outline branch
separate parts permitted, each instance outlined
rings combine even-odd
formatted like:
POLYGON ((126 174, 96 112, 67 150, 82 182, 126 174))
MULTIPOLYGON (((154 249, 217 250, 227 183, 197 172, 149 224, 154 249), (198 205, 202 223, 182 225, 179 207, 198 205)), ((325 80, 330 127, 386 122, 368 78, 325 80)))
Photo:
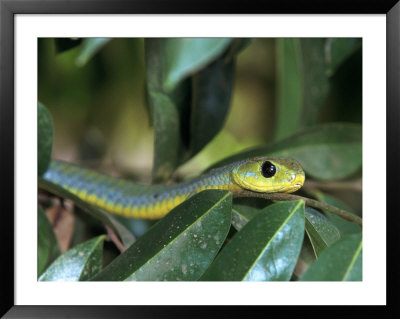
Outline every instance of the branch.
POLYGON ((110 239, 120 251, 122 254, 126 249, 125 247, 119 239, 115 232, 110 226, 106 225, 105 226, 105 227, 107 231, 108 236, 110 239))
POLYGON ((312 199, 296 195, 289 194, 283 193, 259 193, 248 191, 243 190, 241 191, 237 191, 233 192, 234 197, 253 197, 262 198, 274 201, 302 200, 304 200, 307 205, 311 207, 328 211, 340 217, 349 221, 354 222, 362 226, 362 220, 360 217, 331 205, 312 199))
POLYGON ((361 178, 356 180, 348 181, 329 182, 325 182, 310 180, 306 181, 303 187, 304 189, 313 190, 317 189, 334 190, 349 190, 361 192, 362 190, 362 182, 361 178))

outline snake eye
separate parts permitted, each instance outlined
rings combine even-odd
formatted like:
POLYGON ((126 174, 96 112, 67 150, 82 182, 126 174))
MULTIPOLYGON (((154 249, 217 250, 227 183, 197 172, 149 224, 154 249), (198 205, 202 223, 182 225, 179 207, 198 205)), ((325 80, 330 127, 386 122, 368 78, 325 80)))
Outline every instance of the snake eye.
POLYGON ((271 162, 267 161, 265 162, 264 162, 261 168, 261 172, 264 177, 269 178, 274 176, 276 172, 276 168, 271 162))

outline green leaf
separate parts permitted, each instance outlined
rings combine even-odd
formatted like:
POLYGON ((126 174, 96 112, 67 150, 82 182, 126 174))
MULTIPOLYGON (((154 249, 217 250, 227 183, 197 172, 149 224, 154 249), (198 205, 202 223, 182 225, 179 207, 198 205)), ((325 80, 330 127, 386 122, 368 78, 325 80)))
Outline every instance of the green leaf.
POLYGON ((39 281, 84 281, 89 279, 100 272, 102 268, 102 258, 103 242, 106 237, 105 235, 101 235, 72 248, 57 258, 46 270, 39 278, 39 281))
POLYGON ((80 38, 55 38, 54 41, 55 48, 56 54, 58 54, 78 46, 81 44, 82 39, 80 38))
POLYGON ((320 38, 304 38, 302 39, 279 39, 277 44, 278 50, 278 102, 278 115, 276 136, 277 140, 286 137, 308 126, 316 125, 321 110, 326 100, 329 87, 329 83, 326 73, 326 68, 324 50, 325 40, 320 38))
POLYGON ((306 222, 305 226, 306 232, 309 238, 313 248, 316 258, 328 247, 335 242, 341 238, 340 233, 338 229, 323 215, 316 210, 309 207, 307 207, 305 211, 306 222))
POLYGON ((51 159, 52 146, 53 142, 53 126, 51 116, 48 111, 42 103, 38 102, 38 175, 41 176, 47 169, 51 159))
POLYGON ((226 115, 230 97, 231 85, 233 74, 233 63, 225 65, 223 61, 212 63, 215 59, 216 61, 229 44, 232 39, 163 39, 145 39, 147 90, 148 103, 154 128, 153 182, 162 182, 168 180, 176 168, 204 146, 220 129, 226 115), (207 128, 206 132, 198 132, 204 128, 204 123, 212 118, 218 120, 212 129, 207 128), (226 84, 225 94, 220 94, 217 89, 226 84), (190 76, 200 72, 194 81, 190 76), (216 87, 206 86, 210 80, 216 87), (165 87, 164 83, 166 78, 174 80, 166 80, 169 84, 165 87))
MULTIPOLYGON (((173 98, 162 93, 150 92, 149 98, 154 128, 154 146, 153 169, 153 182, 162 182, 169 179, 177 166, 186 158, 183 137, 184 135, 187 140, 189 134, 186 132, 181 132, 180 127, 181 125, 180 118, 190 110, 187 108, 183 108, 179 111, 178 106, 183 106, 183 104, 178 105, 178 101, 175 101, 173 98)), ((182 89, 182 94, 184 94, 185 89, 182 89)))
POLYGON ((191 112, 191 135, 190 156, 195 155, 217 135, 223 127, 229 108, 232 94, 233 86, 235 63, 235 59, 230 60, 230 62, 225 62, 225 57, 220 57, 204 69, 193 76, 192 84, 193 98, 191 112))
POLYGON ((253 39, 247 38, 237 38, 233 39, 229 47, 224 55, 224 57, 226 61, 230 61, 236 57, 239 53, 245 49, 251 44, 252 40, 253 39))
POLYGON ((362 281, 362 237, 361 232, 357 234, 347 235, 327 248, 309 268, 306 273, 302 276, 301 281, 362 281))
POLYGON ((327 72, 328 76, 332 76, 335 73, 339 66, 357 50, 361 48, 362 42, 361 38, 331 38, 326 40, 325 47, 325 56, 327 67, 327 72))
MULTIPOLYGON (((338 216, 327 211, 323 211, 327 217, 339 230, 342 235, 352 234, 361 232, 361 227, 357 223, 348 221, 338 216)), ((320 201, 328 204, 345 210, 349 212, 353 213, 350 207, 349 207, 344 203, 333 196, 323 193, 319 191, 309 192, 320 201)))
POLYGON ((42 178, 39 178, 38 181, 39 188, 43 189, 60 197, 68 199, 72 201, 80 208, 86 213, 95 218, 104 224, 110 226, 117 234, 120 238, 125 247, 129 247, 135 240, 135 237, 120 223, 110 214, 91 205, 87 203, 82 200, 77 196, 71 193, 58 185, 46 180, 42 178))
POLYGON ((219 254, 200 280, 209 281, 221 280, 230 281, 286 281, 290 279, 296 264, 301 249, 304 236, 304 201, 289 201, 285 202, 281 202, 271 205, 264 209, 246 224, 232 239, 219 254))
POLYGON ((112 39, 109 38, 85 38, 82 42, 80 47, 80 51, 78 56, 76 59, 76 64, 81 67, 87 64, 88 61, 102 48, 112 39))
POLYGON ((215 256, 222 245, 229 231, 231 220, 231 208, 232 196, 230 192, 218 190, 206 190, 192 197, 175 208, 164 217, 122 254, 112 262, 93 280, 100 281, 159 281, 163 280, 174 281, 181 280, 190 281, 197 280, 204 272, 215 256))
POLYGON ((290 137, 269 146, 260 147, 237 154, 223 160, 214 165, 209 169, 224 165, 235 161, 258 156, 271 156, 297 159, 305 169, 306 175, 323 180, 336 180, 344 178, 360 170, 362 163, 362 133, 361 126, 357 124, 346 124, 333 123, 318 126, 306 129, 290 137))
POLYGON ((314 251, 311 244, 308 236, 304 236, 304 238, 301 251, 294 271, 291 281, 298 281, 308 268, 316 259, 314 251))
POLYGON ((302 122, 303 126, 308 126, 315 125, 317 122, 319 114, 325 102, 329 88, 329 83, 326 74, 326 68, 324 51, 325 39, 319 38, 303 38, 300 40, 301 48, 301 55, 302 69, 301 67, 303 95, 302 122))
POLYGON ((298 130, 302 112, 302 101, 303 95, 301 79, 300 60, 300 44, 298 39, 283 38, 277 40, 277 63, 278 67, 277 76, 278 95, 277 96, 278 102, 276 128, 276 138, 279 139, 286 137, 298 130))
POLYGON ((203 68, 209 63, 222 54, 233 40, 229 38, 166 38, 161 40, 162 44, 160 48, 160 57, 163 61, 164 69, 162 81, 164 91, 169 92, 173 91, 179 83, 185 78, 195 73, 203 68))
POLYGON ((56 237, 54 233, 53 228, 42 208, 38 207, 38 261, 38 276, 42 273, 48 264, 53 261, 55 257, 59 254, 59 249, 56 237))
POLYGON ((166 39, 145 39, 146 68, 146 74, 148 103, 154 129, 154 145, 153 168, 153 182, 162 182, 169 179, 177 166, 187 157, 187 149, 189 145, 190 134, 188 126, 184 127, 182 121, 186 123, 190 113, 191 93, 191 80, 182 81, 172 92, 166 92, 163 87, 162 80, 162 76, 166 71, 165 59, 164 52, 166 39))
POLYGON ((240 229, 257 214, 262 210, 250 206, 244 205, 239 205, 237 204, 233 206, 232 211, 232 224, 235 228, 235 229, 239 231, 240 229))

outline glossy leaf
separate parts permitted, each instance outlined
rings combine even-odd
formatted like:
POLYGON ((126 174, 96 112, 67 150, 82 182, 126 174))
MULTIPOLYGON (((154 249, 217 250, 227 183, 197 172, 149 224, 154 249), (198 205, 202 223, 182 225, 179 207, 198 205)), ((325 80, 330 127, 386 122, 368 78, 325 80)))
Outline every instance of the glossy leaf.
MULTIPOLYGON (((361 227, 357 223, 348 221, 338 216, 327 211, 323 211, 327 217, 339 230, 342 236, 344 235, 357 233, 361 232, 361 227)), ((344 203, 331 195, 325 193, 319 192, 310 192, 320 201, 331 205, 345 210, 351 213, 353 213, 350 207, 349 207, 344 203)))
POLYGON ((305 226, 306 232, 310 240, 314 252, 316 257, 317 257, 328 247, 335 242, 340 239, 340 232, 326 217, 316 210, 309 207, 307 207, 305 211, 306 222, 305 226))
POLYGON ((325 58, 327 66, 327 73, 330 77, 335 73, 339 66, 358 49, 361 48, 362 42, 361 38, 331 38, 326 40, 325 47, 325 58))
POLYGON ((320 38, 314 38, 292 39, 278 39, 278 89, 278 114, 276 138, 281 139, 290 135, 308 126, 312 126, 316 124, 321 110, 326 100, 329 84, 326 72, 324 49, 325 40, 320 38))
POLYGON ((352 124, 341 124, 335 123, 312 127, 274 144, 249 150, 232 156, 219 162, 211 167, 212 168, 224 165, 234 161, 259 156, 271 156, 297 159, 306 171, 306 177, 310 176, 322 180, 332 180, 341 179, 355 173, 361 168, 362 162, 362 146, 361 139, 362 131, 360 125, 352 124))
POLYGON ((53 127, 51 115, 42 103, 38 102, 38 175, 40 176, 46 171, 51 159, 52 146, 53 142, 53 127))
POLYGON ((163 64, 165 67, 163 74, 163 88, 165 92, 170 92, 176 88, 179 82, 203 68, 209 63, 222 54, 226 49, 233 39, 227 38, 166 38, 162 40, 160 56, 163 60, 163 64))
POLYGON ((302 245, 304 234, 304 201, 289 201, 285 202, 280 202, 269 206, 260 212, 243 227, 232 239, 219 254, 200 280, 207 281, 223 280, 228 281, 286 281, 290 279, 296 264, 302 245))
POLYGON ((229 104, 233 73, 233 62, 227 64, 221 59, 213 64, 211 63, 218 59, 229 44, 231 39, 217 39, 187 38, 173 39, 169 38, 157 39, 145 39, 147 90, 148 102, 155 133, 154 143, 153 182, 164 182, 169 179, 176 168, 196 153, 212 138, 218 133, 224 121, 229 104), (209 125, 205 131, 203 125, 212 119, 215 122, 211 129, 209 125), (193 75, 197 74, 195 79, 191 79, 193 75), (223 86, 224 95, 220 92, 223 86))
POLYGON ((80 51, 78 56, 76 59, 76 64, 81 67, 87 64, 88 61, 102 48, 112 39, 110 38, 84 38, 80 46, 80 51))
POLYGON ((57 258, 46 270, 39 278, 39 281, 84 281, 89 279, 101 271, 102 267, 102 257, 103 243, 106 236, 101 235, 74 247, 70 249, 62 255, 57 258))
POLYGON ((48 264, 53 261, 55 257, 59 254, 59 249, 56 237, 54 233, 53 228, 42 208, 38 207, 38 260, 38 264, 37 268, 38 276, 42 273, 48 264))
POLYGON ((117 234, 120 238, 125 247, 129 247, 135 240, 135 237, 120 223, 112 215, 89 204, 80 199, 79 197, 71 193, 58 185, 39 177, 39 188, 43 189, 60 197, 68 199, 72 201, 80 208, 86 213, 98 220, 104 224, 110 226, 117 234))
POLYGON ((299 39, 282 38, 277 40, 277 64, 278 68, 277 73, 277 80, 278 92, 277 97, 278 101, 276 129, 276 139, 280 139, 288 136, 298 130, 302 112, 302 101, 303 95, 301 79, 300 63, 300 46, 299 39))
POLYGON ((231 208, 232 196, 230 192, 217 190, 208 190, 195 195, 175 208, 149 230, 130 247, 106 267, 103 272, 92 280, 99 281, 160 281, 164 280, 173 281, 183 280, 188 281, 197 280, 204 272, 215 256, 222 245, 228 233, 231 222, 231 208))
POLYGON ((192 97, 190 121, 190 144, 189 155, 192 157, 202 150, 221 130, 227 117, 232 97, 235 73, 236 56, 250 44, 251 39, 244 39, 238 38, 232 40, 227 50, 219 57, 191 77, 192 83, 192 97))
POLYGON ((191 111, 191 136, 190 155, 192 156, 196 154, 216 136, 223 127, 229 108, 232 94, 233 86, 235 63, 235 58, 226 63, 225 57, 220 57, 200 72, 193 76, 192 85, 193 95, 193 99, 191 111))
POLYGON ((154 130, 154 145, 153 168, 153 182, 164 182, 169 179, 177 166, 187 157, 187 149, 189 145, 190 134, 189 127, 183 127, 181 120, 188 118, 190 113, 191 93, 191 84, 190 80, 183 81, 171 92, 168 93, 164 90, 162 82, 162 74, 166 73, 164 57, 165 43, 166 39, 146 39, 145 44, 147 89, 148 103, 154 130))
POLYGON ((232 225, 233 225, 235 229, 239 231, 242 227, 262 210, 255 208, 245 205, 234 205, 232 209, 232 225))
POLYGON ((309 268, 305 274, 301 278, 302 281, 362 281, 362 237, 361 232, 357 234, 347 235, 327 248, 309 268))

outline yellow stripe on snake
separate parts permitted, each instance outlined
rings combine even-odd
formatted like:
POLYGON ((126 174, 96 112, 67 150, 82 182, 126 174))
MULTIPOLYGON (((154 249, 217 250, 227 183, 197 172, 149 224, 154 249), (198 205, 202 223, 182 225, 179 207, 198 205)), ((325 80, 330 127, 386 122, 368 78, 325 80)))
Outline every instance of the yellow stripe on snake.
POLYGON ((188 181, 177 184, 167 185, 142 185, 118 178, 105 175, 98 172, 61 161, 52 161, 44 176, 45 179, 59 185, 73 193, 85 201, 109 212, 127 217, 149 219, 157 219, 162 217, 175 207, 193 195, 205 189, 222 189, 237 192, 243 190, 268 193, 278 192, 283 193, 291 193, 301 188, 305 180, 305 175, 303 169, 297 161, 292 159, 259 157, 240 161, 212 170, 205 174, 188 181))

